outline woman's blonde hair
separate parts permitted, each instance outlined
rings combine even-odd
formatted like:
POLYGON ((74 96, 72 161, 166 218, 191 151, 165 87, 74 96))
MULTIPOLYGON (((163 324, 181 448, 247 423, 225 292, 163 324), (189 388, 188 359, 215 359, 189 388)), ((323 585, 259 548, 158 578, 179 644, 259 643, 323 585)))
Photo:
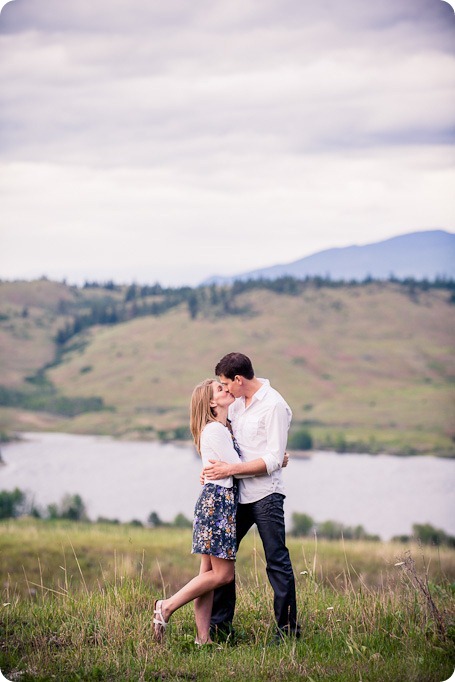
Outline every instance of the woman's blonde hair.
POLYGON ((205 379, 194 388, 191 398, 190 407, 190 428, 197 451, 200 453, 200 443, 202 431, 207 424, 216 420, 216 414, 210 403, 213 397, 213 391, 212 386, 214 379, 205 379))

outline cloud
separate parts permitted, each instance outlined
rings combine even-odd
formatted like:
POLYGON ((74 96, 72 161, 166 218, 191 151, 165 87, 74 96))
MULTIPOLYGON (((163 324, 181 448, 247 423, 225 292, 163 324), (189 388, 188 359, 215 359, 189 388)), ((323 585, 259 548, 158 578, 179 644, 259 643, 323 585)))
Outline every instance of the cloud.
POLYGON ((425 227, 454 227, 454 216, 448 198, 454 91, 453 38, 455 22, 452 10, 439 0, 407 0, 376 3, 354 0, 313 3, 291 0, 174 1, 132 2, 73 0, 15 0, 2 10, 0 21, 0 73, 2 146, 5 224, 2 235, 2 270, 13 274, 25 263, 24 243, 30 243, 29 268, 77 270, 86 244, 92 240, 94 257, 89 267, 118 267, 125 262, 125 239, 132 241, 129 269, 147 260, 181 269, 191 258, 202 278, 213 271, 226 231, 245 246, 227 266, 239 270, 293 259, 316 249, 353 241, 368 227, 372 239, 425 227), (49 255, 33 265, 40 234, 46 237, 49 255))
POLYGON ((384 137, 396 143, 402 133, 426 143, 449 131, 453 80, 450 57, 435 50, 424 53, 409 51, 397 56, 396 49, 368 52, 355 45, 347 49, 332 41, 329 50, 309 50, 304 26, 300 43, 285 44, 291 28, 255 34, 254 41, 240 30, 230 47, 219 43, 216 36, 180 29, 159 36, 152 24, 152 40, 133 49, 134 33, 112 38, 95 34, 52 35, 26 32, 10 42, 13 56, 1 70, 2 82, 5 94, 3 126, 8 132, 8 148, 22 159, 49 158, 77 163, 82 155, 88 162, 114 164, 120 155, 128 163, 161 163, 178 149, 182 154, 213 151, 217 157, 220 147, 238 140, 242 149, 247 136, 253 145, 274 142, 276 149, 293 147, 298 153, 310 148, 384 144, 384 137), (255 56, 247 60, 247 49, 255 56))

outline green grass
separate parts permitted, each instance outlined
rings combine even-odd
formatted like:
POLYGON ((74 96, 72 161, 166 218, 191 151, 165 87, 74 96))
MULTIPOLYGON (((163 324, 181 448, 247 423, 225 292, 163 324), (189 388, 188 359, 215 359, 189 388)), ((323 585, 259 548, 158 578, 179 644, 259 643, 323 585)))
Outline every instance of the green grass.
POLYGON ((261 546, 254 532, 248 535, 241 547, 237 568, 238 599, 235 622, 237 643, 199 650, 194 647, 194 620, 191 604, 174 614, 165 644, 157 645, 151 637, 151 610, 154 598, 177 589, 197 571, 198 559, 189 554, 191 533, 187 531, 18 520, 0 523, 0 561, 4 584, 0 617, 0 668, 7 678, 38 682, 55 679, 69 681, 116 680, 296 680, 347 682, 441 682, 451 676, 455 663, 453 636, 455 551, 446 549, 411 547, 416 564, 414 573, 429 584, 437 616, 413 580, 412 567, 394 565, 406 558, 406 547, 388 543, 301 541, 290 537, 288 542, 296 575, 299 616, 302 626, 302 637, 277 647, 268 646, 273 631, 272 593, 266 577, 261 546))

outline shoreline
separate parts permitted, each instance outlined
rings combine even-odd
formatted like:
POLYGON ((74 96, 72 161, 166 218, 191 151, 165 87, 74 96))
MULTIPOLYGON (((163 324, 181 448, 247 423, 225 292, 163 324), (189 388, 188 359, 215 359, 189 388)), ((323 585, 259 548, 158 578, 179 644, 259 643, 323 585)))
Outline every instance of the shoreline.
MULTIPOLYGON (((54 434, 98 438, 109 438, 115 441, 124 442, 146 442, 164 445, 194 449, 194 444, 192 440, 176 439, 171 438, 162 440, 155 438, 144 437, 144 434, 136 432, 138 437, 134 437, 134 433, 115 435, 103 433, 85 433, 47 429, 40 430, 13 431, 7 434, 8 438, 0 442, 0 464, 2 464, 1 447, 27 440, 27 434, 54 434)), ((376 457, 381 456, 396 457, 400 458, 431 457, 450 460, 455 459, 455 451, 451 453, 427 452, 412 452, 396 450, 392 451, 382 450, 369 451, 365 449, 355 449, 355 443, 352 449, 338 451, 333 448, 326 448, 321 447, 308 450, 287 449, 290 459, 309 460, 314 456, 320 454, 335 454, 341 457, 352 455, 376 457)))

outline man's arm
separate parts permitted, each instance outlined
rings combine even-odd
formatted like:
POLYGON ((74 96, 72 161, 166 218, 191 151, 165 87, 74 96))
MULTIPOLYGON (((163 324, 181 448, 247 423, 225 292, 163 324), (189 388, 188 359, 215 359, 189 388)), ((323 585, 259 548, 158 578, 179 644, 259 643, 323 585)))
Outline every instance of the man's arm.
MULTIPOLYGON (((255 475, 265 475, 267 472, 264 460, 261 458, 257 459, 247 463, 240 463, 249 471, 242 470, 242 473, 232 474, 238 478, 245 477, 250 477, 255 475), (257 474, 252 473, 249 469, 252 468, 256 468, 256 462, 264 464, 264 467, 260 467, 261 471, 257 474), (250 466, 254 464, 254 467, 250 466)), ((202 470, 200 476, 200 484, 204 485, 205 477, 205 472, 209 470, 212 475, 207 477, 211 480, 217 480, 226 477, 231 474, 224 474, 225 470, 220 465, 230 466, 227 463, 216 460, 208 460, 211 462, 211 466, 202 470)), ((289 459, 289 454, 285 452, 282 468, 287 467, 289 459)))
POLYGON ((263 458, 258 458, 249 462, 244 462, 228 463, 216 460, 208 460, 211 464, 203 469, 203 475, 205 475, 208 480, 216 480, 230 476, 255 476, 267 474, 267 466, 263 458))
POLYGON ((263 457, 266 464, 268 476, 283 466, 283 460, 286 447, 291 414, 285 403, 279 402, 271 409, 266 418, 267 450, 263 457))
POLYGON ((267 442, 267 450, 262 457, 256 459, 249 462, 241 462, 233 464, 214 461, 210 467, 206 467, 203 471, 208 480, 215 480, 229 476, 253 476, 270 475, 275 471, 282 468, 285 454, 290 418, 289 411, 284 403, 280 402, 273 406, 266 418, 267 442))

